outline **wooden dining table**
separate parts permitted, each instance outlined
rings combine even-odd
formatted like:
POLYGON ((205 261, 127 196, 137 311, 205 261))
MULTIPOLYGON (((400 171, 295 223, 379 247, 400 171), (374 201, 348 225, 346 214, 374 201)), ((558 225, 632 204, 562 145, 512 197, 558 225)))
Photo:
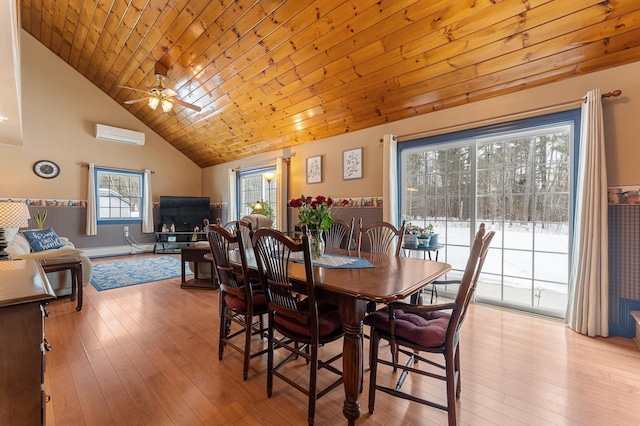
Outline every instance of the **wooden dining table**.
MULTIPOLYGON (((374 266, 366 268, 332 268, 313 265, 313 269, 318 298, 338 305, 344 331, 343 352, 343 373, 345 396, 343 413, 349 425, 354 425, 362 412, 358 400, 363 372, 363 322, 368 302, 387 303, 406 299, 452 269, 447 263, 375 253, 350 251, 337 249, 326 249, 325 254, 335 254, 362 258, 368 260, 374 266)), ((306 278, 304 264, 291 262, 289 269, 289 278, 293 281, 303 282, 306 278)), ((246 249, 248 267, 257 272, 257 268, 253 249, 246 249)), ((239 264, 239 257, 232 254, 230 260, 237 259, 239 264)))

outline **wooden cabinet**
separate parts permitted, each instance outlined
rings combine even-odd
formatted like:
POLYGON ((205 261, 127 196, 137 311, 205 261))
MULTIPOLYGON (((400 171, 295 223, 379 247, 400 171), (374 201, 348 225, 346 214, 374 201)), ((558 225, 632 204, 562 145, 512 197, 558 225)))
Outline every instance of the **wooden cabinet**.
POLYGON ((44 304, 55 296, 39 263, 33 260, 20 260, 16 261, 0 261, 0 424, 23 425, 37 425, 45 423, 45 403, 44 378, 46 341, 44 333, 44 304))

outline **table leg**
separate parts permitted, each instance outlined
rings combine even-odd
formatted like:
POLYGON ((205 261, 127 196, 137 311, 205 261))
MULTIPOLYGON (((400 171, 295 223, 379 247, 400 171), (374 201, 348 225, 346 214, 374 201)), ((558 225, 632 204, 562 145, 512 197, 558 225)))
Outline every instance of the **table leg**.
POLYGON ((183 259, 181 262, 181 282, 184 283, 186 282, 186 275, 185 266, 185 262, 183 259))
POLYGON ((366 309, 366 301, 343 296, 340 301, 340 313, 343 323, 343 328, 345 332, 343 344, 343 372, 345 395, 345 401, 343 407, 343 413, 349 425, 355 425, 355 421, 360 417, 361 412, 358 398, 360 391, 361 382, 363 378, 363 338, 362 334, 363 330, 362 323, 366 309))
POLYGON ((83 285, 82 266, 78 264, 76 278, 77 292, 77 296, 78 300, 76 310, 79 311, 82 309, 83 301, 83 285))
POLYGON ((71 276, 71 290, 70 301, 75 301, 76 297, 77 277, 77 270, 75 266, 70 268, 69 267, 69 271, 71 276))

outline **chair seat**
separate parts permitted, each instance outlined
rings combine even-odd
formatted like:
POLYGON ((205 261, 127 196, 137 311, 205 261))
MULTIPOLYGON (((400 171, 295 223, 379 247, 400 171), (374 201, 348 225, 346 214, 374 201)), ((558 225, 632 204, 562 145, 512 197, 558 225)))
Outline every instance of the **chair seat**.
MULTIPOLYGON (((441 346, 445 343, 447 330, 451 315, 443 311, 416 313, 406 313, 400 309, 396 309, 395 314, 395 334, 398 338, 426 347, 437 347, 441 346)), ((391 326, 388 312, 386 308, 368 315, 365 319, 364 323, 373 327, 381 332, 388 334, 391 330, 391 326)))
MULTIPOLYGON (((228 307, 234 311, 245 312, 247 311, 247 305, 246 300, 240 298, 232 294, 224 293, 225 301, 228 307)), ((255 289, 253 292, 254 311, 256 314, 260 312, 267 312, 266 302, 266 298, 264 293, 255 289)))
MULTIPOLYGON (((327 303, 319 302, 318 307, 319 337, 327 337, 342 329, 342 321, 339 314, 337 306, 327 303)), ((280 326, 285 328, 293 333, 307 337, 311 337, 311 325, 302 323, 292 318, 282 315, 274 314, 274 322, 280 326)), ((308 312, 308 299, 303 299, 298 305, 300 310, 304 312, 308 312)))

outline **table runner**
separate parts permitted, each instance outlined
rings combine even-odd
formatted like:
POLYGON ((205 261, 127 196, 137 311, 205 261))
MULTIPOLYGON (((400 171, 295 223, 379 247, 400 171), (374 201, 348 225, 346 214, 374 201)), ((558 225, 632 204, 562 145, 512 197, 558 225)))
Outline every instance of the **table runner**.
MULTIPOLYGON (((362 258, 333 254, 324 254, 321 258, 312 260, 312 264, 323 267, 328 268, 374 268, 374 265, 367 260, 362 258)), ((304 263, 303 254, 301 251, 296 253, 291 253, 289 261, 298 263, 304 263)))

